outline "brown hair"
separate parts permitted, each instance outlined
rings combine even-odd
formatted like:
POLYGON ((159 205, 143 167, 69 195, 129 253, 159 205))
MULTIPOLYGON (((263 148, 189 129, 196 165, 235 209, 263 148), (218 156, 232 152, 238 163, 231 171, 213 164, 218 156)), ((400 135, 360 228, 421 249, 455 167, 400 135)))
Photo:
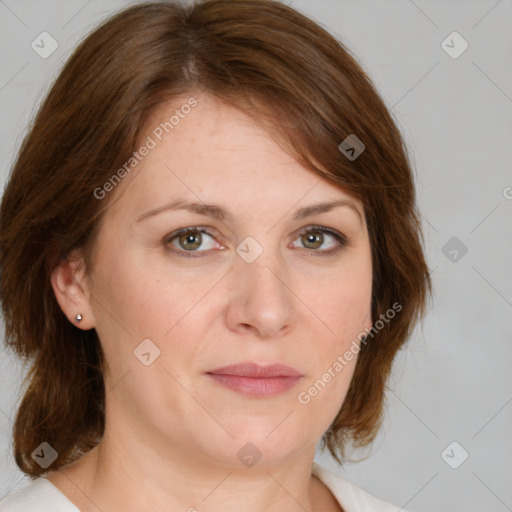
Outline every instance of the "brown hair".
POLYGON ((424 257, 411 168, 400 132, 375 88, 345 47, 317 24, 291 8, 272 0, 208 0, 187 6, 169 2, 146 3, 123 10, 99 26, 74 51, 41 106, 20 149, 2 200, 0 211, 0 293, 8 346, 30 363, 24 395, 18 409, 14 427, 14 449, 17 466, 33 477, 45 472, 30 456, 35 448, 45 440, 60 454, 51 470, 77 459, 100 441, 104 430, 104 390, 101 347, 95 330, 83 331, 71 324, 60 309, 50 283, 50 272, 75 249, 84 250, 86 268, 105 204, 93 195, 133 154, 151 112, 165 101, 194 90, 206 91, 264 121, 302 165, 363 201, 369 231, 373 265, 372 312, 374 322, 396 302, 403 308, 378 334, 378 338, 362 348, 344 404, 322 439, 333 456, 341 463, 349 440, 362 447, 373 439, 381 423, 386 383, 395 355, 423 314, 431 283, 424 257), (365 144, 365 151, 351 161, 337 147, 352 133, 365 144))

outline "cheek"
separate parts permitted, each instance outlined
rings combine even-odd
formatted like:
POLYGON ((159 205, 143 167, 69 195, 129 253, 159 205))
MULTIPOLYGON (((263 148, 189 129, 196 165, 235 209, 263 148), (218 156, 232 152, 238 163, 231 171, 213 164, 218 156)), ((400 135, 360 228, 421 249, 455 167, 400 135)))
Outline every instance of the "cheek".
POLYGON ((126 336, 128 332, 132 337, 161 336, 171 327, 174 316, 180 313, 183 304, 187 302, 182 292, 179 282, 166 279, 160 270, 138 258, 136 253, 131 253, 118 242, 119 249, 98 254, 98 259, 101 263, 95 272, 93 295, 97 299, 96 310, 100 316, 96 319, 100 326, 112 324, 116 331, 122 331, 126 336), (179 302, 175 297, 180 297, 179 302))
POLYGON ((314 432, 318 438, 325 432, 336 416, 343 405, 354 371, 357 354, 353 355, 353 360, 341 363, 346 346, 338 350, 331 345, 329 353, 325 353, 312 374, 297 391, 296 400, 299 413, 302 419, 303 426, 306 430, 314 432))
POLYGON ((371 323, 372 273, 370 263, 366 264, 347 266, 347 270, 337 274, 335 278, 325 280, 324 285, 313 294, 309 294, 309 298, 312 309, 328 328, 331 335, 329 339, 339 346, 340 342, 356 336, 371 323))
POLYGON ((310 352, 311 372, 297 397, 299 404, 307 409, 313 417, 322 417, 329 421, 336 415, 344 400, 355 368, 360 348, 359 337, 371 324, 372 269, 368 246, 368 252, 346 265, 346 269, 337 274, 336 278, 325 282, 323 287, 314 294, 309 293, 311 308, 321 320, 324 325, 323 331, 327 334, 321 337, 321 342, 315 343, 313 352, 310 352))
MULTIPOLYGON (((93 303, 97 330, 114 378, 123 374, 130 370, 133 375, 144 368, 134 356, 143 340, 149 339, 156 347, 155 351, 159 354, 159 364, 169 360, 169 353, 178 350, 185 358, 190 359, 199 348, 194 341, 205 320, 214 313, 211 302, 201 300, 213 286, 218 276, 199 277, 192 273, 170 273, 168 266, 159 261, 149 264, 134 252, 120 250, 102 254, 102 264, 95 273, 93 294, 95 299, 93 303)), ((163 375, 164 380, 169 376, 163 375)))

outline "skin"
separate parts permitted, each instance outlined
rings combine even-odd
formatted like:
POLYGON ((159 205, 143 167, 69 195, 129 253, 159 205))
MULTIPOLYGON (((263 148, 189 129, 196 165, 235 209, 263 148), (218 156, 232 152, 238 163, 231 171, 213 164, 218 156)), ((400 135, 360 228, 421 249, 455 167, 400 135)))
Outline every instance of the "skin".
MULTIPOLYGON (((94 249, 92 270, 86 275, 79 259, 65 261, 52 273, 52 285, 60 306, 71 322, 79 311, 84 316, 78 327, 97 330, 105 355, 106 429, 101 443, 75 463, 48 474, 48 478, 83 511, 188 510, 263 512, 267 511, 342 510, 326 486, 310 474, 317 443, 335 417, 344 400, 354 370, 356 356, 305 406, 296 396, 317 381, 365 328, 371 329, 371 250, 363 208, 356 199, 309 171, 288 155, 260 125, 242 112, 206 94, 193 93, 199 104, 141 162, 105 201, 115 199, 106 210, 94 249), (293 389, 271 397, 257 398, 242 395, 213 382, 204 372, 244 361, 287 364, 304 375, 293 389), (177 198, 219 205, 231 211, 234 218, 222 220, 184 210, 166 211, 137 222, 138 217, 177 198), (168 236, 182 227, 202 226, 211 228, 212 234, 193 239, 196 258, 180 256, 169 248, 186 253, 187 241, 176 237, 170 242, 168 236), (298 220, 291 218, 298 208, 334 200, 351 200, 354 206, 342 206, 298 220), (340 245, 332 235, 313 232, 318 242, 300 233, 313 225, 334 229, 351 241, 330 257, 318 253, 340 245), (143 339, 151 339, 161 355, 146 367, 133 353, 143 339), (264 249, 254 262, 248 264, 235 249, 249 235, 264 249), (236 454, 248 441, 255 445, 263 457, 250 469, 242 464, 236 454)), ((154 127, 187 101, 190 95, 160 107, 147 126, 154 127)))

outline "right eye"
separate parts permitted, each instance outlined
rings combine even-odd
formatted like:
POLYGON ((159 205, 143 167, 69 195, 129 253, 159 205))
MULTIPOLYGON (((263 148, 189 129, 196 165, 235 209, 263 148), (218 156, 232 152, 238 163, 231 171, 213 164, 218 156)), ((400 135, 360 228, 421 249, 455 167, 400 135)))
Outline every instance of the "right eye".
POLYGON ((182 257, 199 257, 200 255, 193 254, 199 252, 205 252, 216 248, 220 249, 223 247, 213 238, 213 234, 209 233, 207 228, 197 226, 180 229, 170 234, 165 239, 165 245, 173 252, 182 257), (208 241, 208 237, 212 240, 202 249, 199 249, 208 241))

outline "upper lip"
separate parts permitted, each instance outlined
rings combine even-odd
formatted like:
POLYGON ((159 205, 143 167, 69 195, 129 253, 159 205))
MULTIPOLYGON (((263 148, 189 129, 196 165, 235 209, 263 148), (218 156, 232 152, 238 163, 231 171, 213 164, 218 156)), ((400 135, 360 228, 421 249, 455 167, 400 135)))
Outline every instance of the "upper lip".
POLYGON ((262 365, 252 362, 247 362, 239 364, 227 366, 206 372, 210 374, 229 375, 260 378, 283 377, 301 377, 302 373, 291 367, 280 364, 262 365))

